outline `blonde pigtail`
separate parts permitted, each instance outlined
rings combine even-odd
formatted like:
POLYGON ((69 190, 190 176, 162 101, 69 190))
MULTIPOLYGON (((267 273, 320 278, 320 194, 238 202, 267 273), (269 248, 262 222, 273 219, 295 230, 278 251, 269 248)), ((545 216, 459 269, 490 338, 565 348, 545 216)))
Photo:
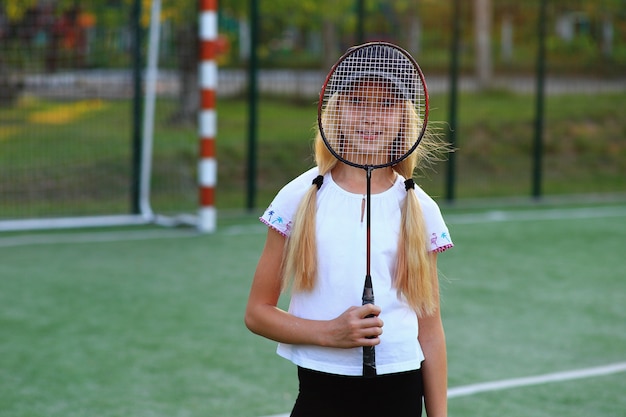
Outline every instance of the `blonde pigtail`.
POLYGON ((286 243, 283 259, 282 288, 284 292, 291 284, 294 291, 311 291, 315 285, 317 272, 316 223, 317 193, 322 185, 324 175, 334 167, 338 160, 328 151, 318 131, 315 141, 315 151, 316 161, 319 171, 318 176, 302 198, 295 215, 291 233, 286 243))
POLYGON ((288 287, 291 281, 295 291, 309 291, 314 287, 315 279, 317 272, 317 259, 315 227, 315 218, 317 194, 318 188, 314 183, 304 196, 296 213, 291 233, 285 246, 285 250, 282 285, 284 290, 288 287))
POLYGON ((429 252, 427 233, 420 204, 414 190, 408 187, 407 195, 401 211, 402 228, 399 241, 396 282, 396 289, 403 294, 407 301, 414 309, 420 317, 432 314, 436 310, 438 293, 434 289, 432 280, 433 274, 433 266, 429 252))
MULTIPOLYGON (((401 230, 398 245, 398 251, 395 287, 406 299, 420 317, 432 314, 437 309, 439 294, 432 278, 436 276, 435 265, 430 254, 430 247, 428 234, 421 206, 414 188, 413 176, 415 169, 419 166, 424 167, 439 159, 439 155, 449 151, 448 145, 442 141, 437 129, 431 129, 425 133, 419 146, 405 159, 394 166, 394 170, 407 179, 405 183, 407 194, 405 201, 401 209, 401 230)), ((408 131, 415 132, 420 122, 409 102, 407 106, 408 123, 411 127, 408 131)), ((414 143, 411 139, 406 143, 414 143)))

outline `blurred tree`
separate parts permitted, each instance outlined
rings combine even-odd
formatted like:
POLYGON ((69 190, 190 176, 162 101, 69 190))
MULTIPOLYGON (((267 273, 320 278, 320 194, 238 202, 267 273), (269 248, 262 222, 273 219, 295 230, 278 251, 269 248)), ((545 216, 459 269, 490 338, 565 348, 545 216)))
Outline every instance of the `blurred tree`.
POLYGON ((491 47, 492 9, 492 5, 491 0, 474 0, 474 6, 475 52, 475 75, 477 82, 479 88, 485 88, 489 87, 493 70, 492 68, 491 47))
MULTIPOLYGON (((267 56, 270 48, 279 49, 285 38, 285 34, 288 29, 292 34, 290 41, 296 43, 289 45, 289 49, 306 49, 307 33, 321 33, 323 47, 324 67, 330 66, 338 54, 340 32, 339 28, 343 25, 354 27, 355 21, 350 12, 356 0, 335 0, 332 7, 326 7, 320 2, 313 0, 301 0, 297 2, 290 0, 274 0, 270 2, 262 2, 258 0, 261 17, 259 32, 261 38, 258 42, 262 49, 262 56, 267 56)), ((168 16, 175 21, 178 57, 182 86, 179 107, 173 118, 175 123, 195 123, 199 97, 194 93, 197 83, 197 34, 196 0, 164 0, 164 10, 169 10, 168 16)), ((228 2, 218 3, 221 12, 235 17, 241 22, 246 22, 250 0, 233 0, 228 2)), ((240 39, 240 43, 245 41, 240 39)))
POLYGON ((7 16, 10 21, 16 21, 22 19, 28 10, 33 7, 37 5, 38 0, 5 0, 4 10, 7 16))
MULTIPOLYGON (((329 8, 328 3, 314 0, 279 0, 265 1, 257 0, 260 8, 259 38, 261 65, 271 65, 291 60, 296 66, 305 62, 309 65, 319 59, 322 68, 328 69, 340 53, 356 41, 357 15, 357 0, 334 0, 329 8)), ((428 35, 430 46, 446 48, 449 40, 449 30, 442 24, 449 16, 451 0, 395 0, 391 2, 380 0, 363 0, 365 9, 365 26, 366 40, 389 39, 397 42, 415 55, 420 53, 422 32, 428 35)), ((197 104, 197 18, 198 0, 162 0, 162 19, 168 21, 173 33, 177 65, 180 69, 181 91, 179 108, 173 120, 194 123, 197 104)), ((551 0, 549 13, 553 17, 568 11, 582 11, 594 22, 590 36, 595 43, 594 47, 610 55, 620 33, 618 17, 626 14, 626 0, 551 0)), ((78 4, 82 11, 94 14, 98 27, 119 27, 128 25, 128 13, 122 12, 131 6, 135 0, 92 0, 88 1, 68 0, 2 0, 1 9, 9 20, 15 22, 23 18, 29 9, 39 4, 53 4, 57 14, 78 4)), ((536 18, 538 0, 523 2, 516 0, 474 0, 474 15, 476 19, 480 16, 499 22, 508 19, 509 30, 514 32, 509 40, 508 53, 512 53, 513 42, 532 42, 534 25, 528 23, 536 18)), ((475 20, 475 33, 465 33, 467 42, 474 38, 477 59, 475 70, 480 79, 487 79, 492 65, 488 52, 491 39, 497 36, 493 28, 489 28, 475 20)), ((250 0, 217 0, 221 18, 226 15, 231 22, 246 23, 250 0)), ((246 44, 237 31, 231 29, 229 36, 234 51, 246 44)), ((142 0, 142 22, 145 28, 149 23, 151 0, 142 0)), ((49 47, 49 65, 53 66, 55 49, 49 47)), ((469 6, 463 17, 471 23, 469 6)), ((236 63, 240 55, 232 54, 230 62, 236 63)))
POLYGON ((419 55, 421 48, 422 28, 421 17, 419 14, 419 1, 404 0, 394 3, 395 11, 399 18, 401 30, 401 41, 409 52, 415 56, 419 55))

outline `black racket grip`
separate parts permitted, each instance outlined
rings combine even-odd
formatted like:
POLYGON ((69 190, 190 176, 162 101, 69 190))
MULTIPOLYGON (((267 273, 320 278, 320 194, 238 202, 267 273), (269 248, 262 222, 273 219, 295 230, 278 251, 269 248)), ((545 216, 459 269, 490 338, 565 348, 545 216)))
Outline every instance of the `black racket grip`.
POLYGON ((375 359, 375 350, 374 346, 363 346, 363 377, 374 377, 377 375, 375 359))
MULTIPOLYGON (((377 375, 376 368, 375 354, 375 350, 374 346, 363 346, 363 377, 373 377, 377 375)), ((371 276, 367 275, 365 281, 364 289, 362 299, 362 305, 374 303, 374 297, 372 284, 371 280, 371 276)), ((368 318, 375 317, 371 314, 365 317, 368 318)), ((375 338, 375 336, 371 336, 370 338, 375 338)))
POLYGON ((371 304, 375 303, 374 302, 374 297, 371 276, 366 276, 363 292, 362 299, 362 305, 371 304))

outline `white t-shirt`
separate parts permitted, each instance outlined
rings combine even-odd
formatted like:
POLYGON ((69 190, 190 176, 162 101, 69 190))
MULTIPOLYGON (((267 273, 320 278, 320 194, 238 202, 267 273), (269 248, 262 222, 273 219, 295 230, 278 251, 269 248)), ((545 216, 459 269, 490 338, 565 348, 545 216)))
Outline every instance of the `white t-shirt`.
MULTIPOLYGON (((315 320, 332 320, 350 307, 360 305, 366 271, 366 220, 362 213, 362 206, 365 196, 348 192, 336 184, 328 172, 317 195, 316 233, 318 257, 318 275, 315 288, 310 292, 292 292, 288 311, 295 316, 315 320)), ((391 188, 381 193, 371 195, 371 274, 376 305, 381 307, 380 317, 384 322, 383 333, 376 348, 376 364, 378 375, 418 369, 424 357, 418 341, 418 321, 414 310, 398 294, 392 283, 400 228, 401 207, 406 197, 404 179, 399 175, 391 188)), ((344 349, 279 343, 277 353, 302 367, 323 372, 344 375, 362 375, 362 348, 344 349)), ((260 220, 286 237, 290 234, 293 218, 301 199, 318 175, 318 168, 312 168, 289 183, 278 193, 260 220)), ((415 191, 419 199, 425 219, 432 250, 441 252, 453 246, 449 233, 436 203, 417 185, 415 191)))

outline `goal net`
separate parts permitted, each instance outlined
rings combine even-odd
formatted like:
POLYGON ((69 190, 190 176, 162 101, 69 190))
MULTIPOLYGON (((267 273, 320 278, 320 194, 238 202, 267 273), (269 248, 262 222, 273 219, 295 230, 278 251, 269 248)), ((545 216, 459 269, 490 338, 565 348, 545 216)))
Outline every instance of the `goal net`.
MULTIPOLYGON (((140 46, 142 60, 136 60, 135 31, 127 22, 133 11, 126 1, 107 8, 106 12, 81 9, 79 5, 70 9, 58 9, 55 2, 39 2, 37 6, 22 10, 0 6, 0 231, 39 228, 143 223, 155 221, 156 215, 171 216, 195 212, 197 205, 196 167, 197 163, 197 135, 192 125, 184 129, 171 127, 168 120, 178 104, 175 47, 171 33, 161 27, 143 28, 140 46), (157 78, 155 68, 157 61, 160 68, 157 78), (142 91, 138 99, 134 91, 142 91)), ((159 25, 159 18, 151 20, 151 25, 159 25)))

